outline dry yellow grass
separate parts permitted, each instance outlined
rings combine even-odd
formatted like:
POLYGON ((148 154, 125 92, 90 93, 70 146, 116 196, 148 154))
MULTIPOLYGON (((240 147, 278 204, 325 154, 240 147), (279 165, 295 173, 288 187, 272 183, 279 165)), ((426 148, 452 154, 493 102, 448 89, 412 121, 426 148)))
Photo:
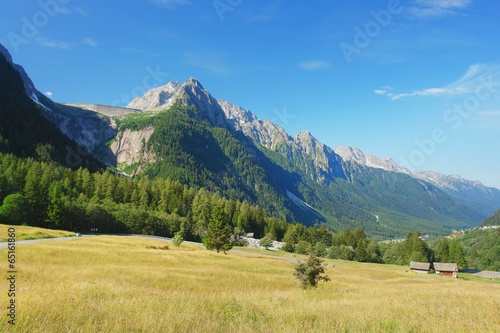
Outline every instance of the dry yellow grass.
POLYGON ((16 240, 25 240, 45 238, 53 238, 71 236, 75 236, 74 232, 58 230, 55 230, 40 228, 25 226, 0 224, 0 242, 6 242, 8 238, 7 236, 7 232, 9 228, 14 228, 16 231, 16 240))
MULTIPOLYGON (((156 240, 134 237, 99 236, 78 238, 62 242, 55 241, 17 247, 18 282, 17 332, 363 332, 500 332, 500 285, 409 274, 405 267, 356 263, 339 261, 327 261, 331 282, 321 283, 317 289, 303 291, 292 275, 294 262, 261 254, 218 254, 205 250, 201 247, 184 243, 178 248, 170 244, 170 250, 149 249, 145 246, 160 246, 165 244, 156 240)), ((0 331, 11 331, 5 316, 1 316, 0 331)), ((0 298, 4 309, 8 296, 3 292, 0 298)), ((0 258, 6 258, 6 249, 0 251, 0 258)))

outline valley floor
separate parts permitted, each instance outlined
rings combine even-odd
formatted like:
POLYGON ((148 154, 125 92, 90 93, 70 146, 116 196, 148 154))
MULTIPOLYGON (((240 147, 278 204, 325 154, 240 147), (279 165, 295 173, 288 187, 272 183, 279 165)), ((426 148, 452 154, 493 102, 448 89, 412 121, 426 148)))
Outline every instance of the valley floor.
MULTIPOLYGON (((304 291, 300 288, 292 273, 296 259, 285 253, 277 253, 281 258, 269 256, 269 252, 256 250, 251 255, 242 248, 224 255, 205 250, 198 245, 184 243, 178 248, 169 243, 169 250, 160 250, 166 243, 157 239, 140 237, 97 236, 76 238, 66 241, 42 242, 17 248, 18 279, 16 283, 17 311, 15 332, 281 332, 500 332, 500 284, 442 278, 435 275, 415 275, 407 272, 407 267, 327 260, 328 274, 333 281, 320 284, 318 288, 304 291)), ((2 316, 0 331, 10 330, 6 316, 2 316)), ((0 295, 2 307, 8 302, 7 291, 0 295)), ((8 249, 0 249, 0 257, 6 258, 8 249)), ((7 260, 3 264, 7 272, 7 260)))

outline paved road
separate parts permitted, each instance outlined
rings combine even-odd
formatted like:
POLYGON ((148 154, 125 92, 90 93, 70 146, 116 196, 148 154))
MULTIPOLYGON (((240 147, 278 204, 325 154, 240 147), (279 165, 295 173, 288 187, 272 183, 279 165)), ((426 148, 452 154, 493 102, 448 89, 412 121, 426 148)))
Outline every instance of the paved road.
POLYGON ((476 273, 473 273, 473 275, 486 278, 496 279, 500 279, 500 272, 488 271, 480 271, 476 273))
MULTIPOLYGON (((16 241, 16 246, 21 245, 27 245, 47 241, 66 240, 70 240, 76 238, 76 236, 70 236, 72 237, 49 238, 38 239, 32 240, 26 240, 16 241)), ((481 277, 496 279, 500 279, 500 272, 488 271, 469 271, 474 275, 481 277)), ((114 234, 114 236, 127 236, 151 238, 167 242, 171 242, 171 238, 156 236, 143 235, 133 234, 114 234)), ((292 262, 297 262, 297 259, 288 257, 275 256, 268 254, 274 258, 280 259, 292 262)), ((230 250, 229 252, 241 254, 254 255, 260 255, 255 253, 238 250, 230 250)), ((186 241, 183 242, 194 245, 203 246, 201 243, 186 241)), ((8 242, 2 242, 0 245, 0 249, 8 246, 8 242)), ((98 236, 100 235, 81 235, 84 237, 98 236)))
MULTIPOLYGON (((75 236, 71 236, 71 237, 48 238, 37 239, 29 240, 20 240, 15 242, 15 244, 16 246, 21 245, 27 245, 42 242, 46 241, 50 241, 69 240, 75 238, 75 236)), ((8 244, 7 242, 4 242, 0 243, 0 250, 1 248, 5 248, 9 245, 8 244)))

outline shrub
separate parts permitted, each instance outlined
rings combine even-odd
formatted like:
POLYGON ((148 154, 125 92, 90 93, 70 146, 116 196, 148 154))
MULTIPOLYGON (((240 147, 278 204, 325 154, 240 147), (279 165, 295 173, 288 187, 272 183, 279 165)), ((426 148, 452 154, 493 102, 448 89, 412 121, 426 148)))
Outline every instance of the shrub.
POLYGON ((172 239, 172 242, 174 246, 179 247, 182 243, 185 240, 180 232, 177 232, 172 239))
POLYGON ((265 237, 261 238, 259 242, 259 246, 264 247, 267 251, 268 249, 271 245, 272 247, 273 241, 274 243, 272 235, 266 235, 265 237))
POLYGON ((321 280, 325 281, 330 281, 330 278, 326 275, 321 275, 326 272, 323 264, 323 260, 315 256, 311 248, 309 248, 309 257, 307 261, 299 263, 295 267, 294 276, 300 281, 303 289, 307 289, 309 287, 316 287, 318 282, 321 280))

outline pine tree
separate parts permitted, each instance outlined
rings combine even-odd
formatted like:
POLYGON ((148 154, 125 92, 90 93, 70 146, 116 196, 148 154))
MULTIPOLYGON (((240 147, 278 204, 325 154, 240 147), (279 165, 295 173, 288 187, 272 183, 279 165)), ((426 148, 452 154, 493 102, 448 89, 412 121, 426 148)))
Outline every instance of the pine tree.
POLYGON ((218 254, 221 250, 225 252, 224 253, 232 248, 231 239, 231 228, 228 223, 225 216, 224 212, 224 208, 222 204, 217 204, 212 210, 212 212, 206 235, 202 239, 203 243, 208 250, 215 250, 218 254))
POLYGON ((58 182, 54 182, 51 187, 49 191, 49 204, 47 210, 47 222, 51 225, 57 227, 61 227, 63 215, 63 204, 61 199, 62 195, 61 186, 58 182))
POLYGON ((451 262, 457 263, 457 265, 461 268, 467 267, 466 266, 465 256, 461 245, 458 241, 454 240, 452 240, 449 247, 450 251, 449 254, 449 258, 451 262))
POLYGON ((369 257, 368 258, 367 248, 367 244, 365 240, 363 239, 361 239, 358 243, 355 250, 355 256, 357 261, 360 262, 367 262, 369 257))
POLYGON ((439 242, 438 247, 436 251, 436 258, 438 262, 449 262, 450 260, 450 255, 449 240, 445 238, 442 238, 439 242))

